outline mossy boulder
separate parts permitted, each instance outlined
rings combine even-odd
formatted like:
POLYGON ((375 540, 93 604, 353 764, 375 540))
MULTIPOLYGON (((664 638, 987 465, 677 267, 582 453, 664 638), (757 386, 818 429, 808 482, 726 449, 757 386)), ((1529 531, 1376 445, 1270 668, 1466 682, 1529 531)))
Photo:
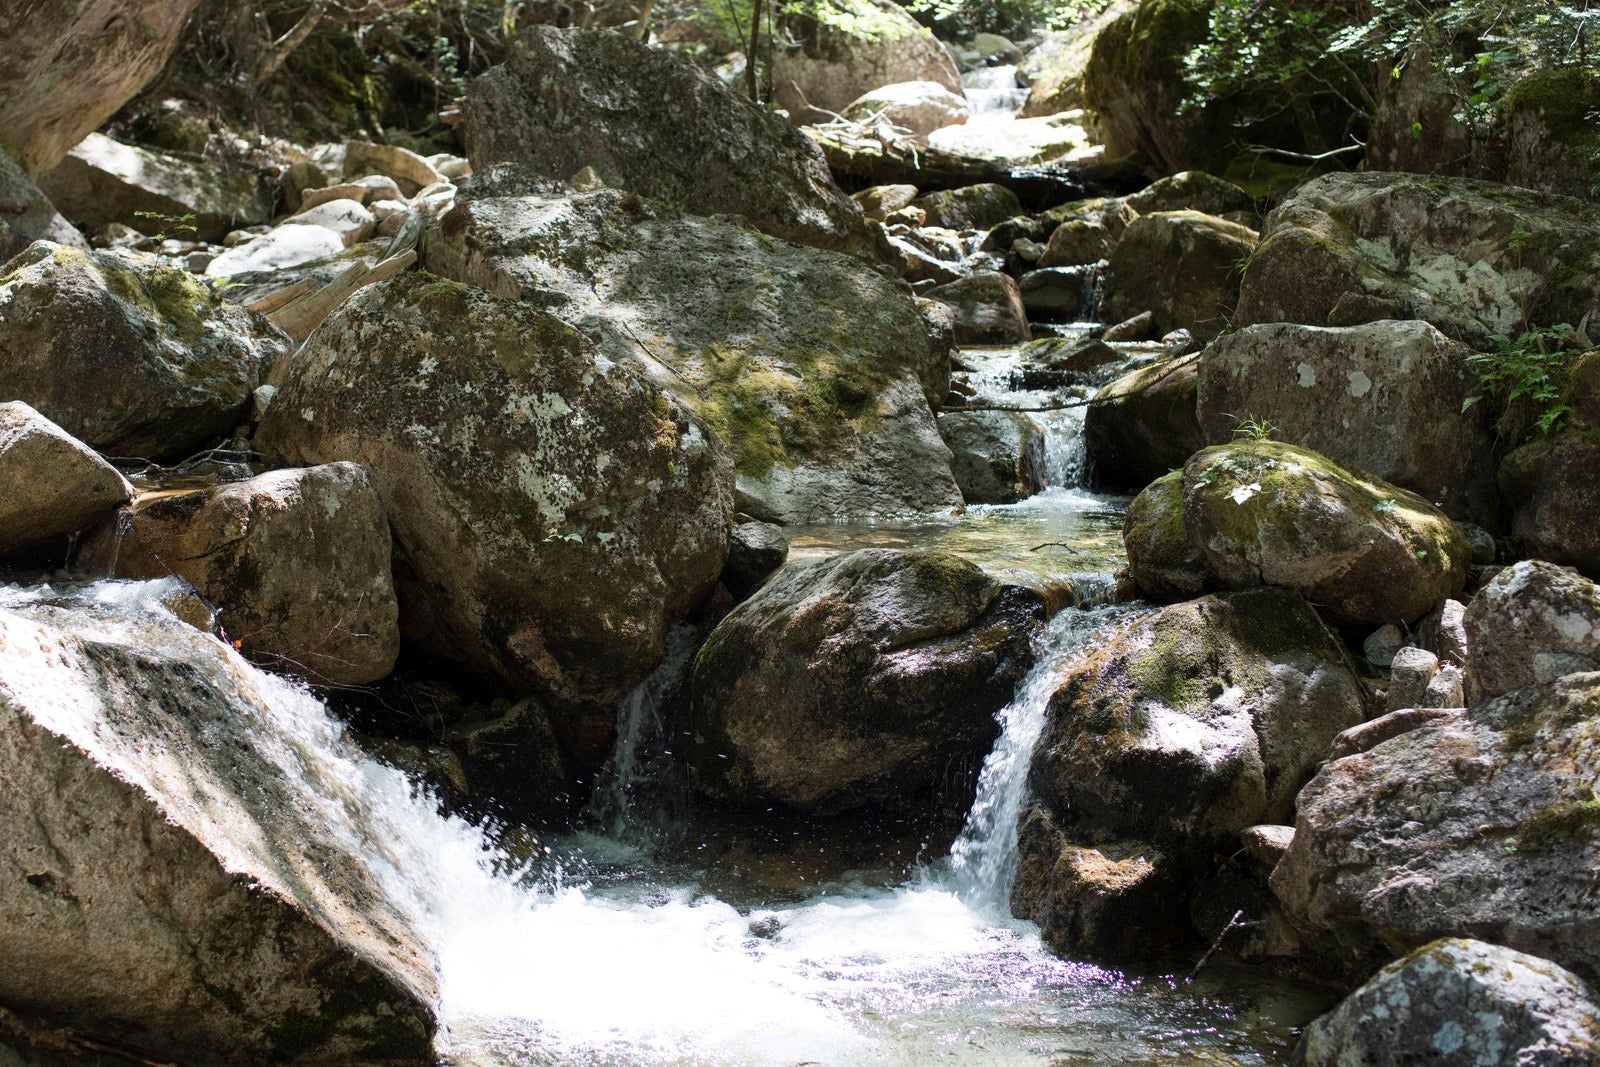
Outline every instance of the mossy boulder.
POLYGON ((1469 349, 1425 322, 1384 320, 1348 327, 1327 327, 1282 323, 1257 323, 1219 337, 1200 354, 1197 405, 1207 444, 1229 442, 1245 416, 1271 422, 1274 438, 1302 446, 1416 492, 1453 517, 1492 529, 1502 529, 1500 494, 1496 482, 1493 432, 1484 405, 1468 406, 1464 401, 1482 393, 1469 349))
POLYGON ((1513 185, 1592 200, 1600 186, 1600 132, 1593 117, 1600 108, 1600 75, 1591 68, 1574 67, 1537 71, 1515 84, 1506 100, 1506 181, 1513 185))
POLYGON ((1189 457, 1207 443, 1196 414, 1198 363, 1194 354, 1143 366, 1124 375, 1098 391, 1085 412, 1084 443, 1091 481, 1096 487, 1135 490, 1183 465, 1189 457))
POLYGON ((947 449, 938 436, 931 407, 947 393, 951 339, 949 321, 924 313, 909 291, 847 256, 789 244, 725 220, 686 216, 623 193, 608 190, 568 197, 495 197, 464 201, 425 240, 423 258, 428 270, 543 308, 592 335, 605 359, 631 363, 706 423, 734 451, 740 509, 766 521, 792 522, 936 510, 960 504, 947 449))
POLYGON ((777 104, 789 112, 792 122, 812 122, 824 117, 810 111, 814 108, 841 113, 852 101, 881 86, 909 82, 933 82, 955 94, 961 94, 959 73, 951 53, 908 13, 890 0, 828 0, 818 5, 784 10, 777 15, 781 42, 772 56, 771 79, 777 104))
POLYGON ((1488 351, 1497 336, 1514 337, 1529 326, 1577 322, 1600 302, 1600 206, 1579 199, 1462 178, 1426 178, 1420 175, 1370 172, 1328 174, 1306 183, 1267 217, 1260 244, 1245 267, 1235 326, 1274 322, 1345 326, 1383 319, 1422 319, 1449 337, 1488 351))
MULTIPOLYGON (((564 30, 535 24, 523 30, 509 50, 506 61, 473 81, 468 89, 463 137, 475 174, 480 175, 497 164, 510 164, 525 194, 567 180, 588 166, 611 188, 623 189, 695 215, 741 215, 762 231, 807 245, 862 251, 870 248, 860 208, 835 184, 819 150, 797 129, 738 95, 684 57, 611 31, 564 30)), ((499 192, 512 192, 503 173, 499 192)))
POLYGON ((288 339, 261 316, 224 302, 199 279, 154 257, 119 251, 88 252, 40 241, 0 268, 0 371, 6 376, 8 397, 25 402, 94 449, 111 455, 165 461, 185 458, 235 429, 268 369, 290 349, 288 339))
POLYGON ((1159 602, 1173 602, 1200 596, 1214 584, 1203 553, 1189 538, 1184 521, 1184 471, 1178 468, 1154 480, 1134 498, 1125 514, 1123 536, 1130 574, 1136 575, 1140 590, 1159 602))
POLYGON ((1256 232, 1243 225, 1192 210, 1147 213, 1132 221, 1110 255, 1101 310, 1101 319, 1115 324, 1149 310, 1154 315, 1153 330, 1156 337, 1182 328, 1197 338, 1207 342, 1227 328, 1229 316, 1237 302, 1241 267, 1256 246, 1256 232))
POLYGON ((1014 503, 1042 490, 1045 484, 1044 431, 1033 419, 1021 412, 947 412, 938 416, 939 432, 953 453, 952 468, 966 504, 1014 503))
MULTIPOLYGON (((1166 520, 1139 526, 1138 559, 1155 563, 1183 560, 1191 547, 1205 560, 1205 588, 1238 590, 1265 584, 1299 590, 1333 620, 1363 624, 1410 623, 1463 587, 1471 554, 1465 536, 1441 511, 1414 494, 1295 446, 1260 440, 1213 447, 1198 452, 1187 461, 1182 472, 1183 521, 1180 529, 1168 508, 1139 504, 1139 514, 1162 514, 1166 520), (1171 542, 1181 533, 1188 548, 1171 542)), ((1133 580, 1149 591, 1172 585, 1164 568, 1144 578, 1140 564, 1129 558, 1133 580)), ((1171 482, 1160 482, 1155 491, 1170 502, 1171 482)))
POLYGON ((124 578, 158 578, 177 573, 216 607, 225 637, 262 665, 325 685, 358 685, 384 679, 394 667, 400 641, 391 565, 392 545, 385 510, 366 471, 354 463, 342 462, 306 469, 281 470, 215 488, 148 496, 85 541, 77 563, 88 571, 124 578))
POLYGON ((986 183, 954 189, 934 191, 916 199, 915 204, 926 212, 927 224, 957 230, 987 230, 1003 221, 1023 214, 1023 209, 1015 193, 1005 186, 993 183, 986 183))
POLYGON ((787 565, 719 624, 696 657, 691 678, 686 757, 696 791, 720 801, 829 815, 866 807, 913 815, 947 826, 958 824, 972 800, 978 768, 999 730, 995 718, 1032 661, 1031 639, 1046 610, 1037 593, 991 579, 972 563, 941 553, 862 550, 824 560, 787 565))
POLYGON ((425 655, 473 672, 477 684, 513 696, 537 695, 562 711, 556 726, 578 766, 602 760, 615 719, 610 705, 662 659, 668 628, 700 605, 725 563, 732 506, 732 459, 707 426, 627 363, 610 361, 580 332, 529 305, 415 271, 368 288, 334 312, 297 352, 255 438, 257 447, 287 465, 358 462, 370 472, 394 532, 403 636, 425 655))
POLYGON ((1600 673, 1576 673, 1469 706, 1465 713, 1439 718, 1362 751, 1328 763, 1299 795, 1294 843, 1271 876, 1272 889, 1293 921, 1318 938, 1326 958, 1339 961, 1346 974, 1363 976, 1390 958, 1443 936, 1475 936, 1551 960, 1593 981, 1600 973, 1600 902, 1593 891, 1592 873, 1600 859, 1600 806, 1593 787, 1600 770, 1600 673))
POLYGON ((1351 1063, 1413 1063, 1458 1061, 1465 1063, 1574 1064, 1593 1062, 1600 1054, 1600 1007, 1581 978, 1542 958, 1469 938, 1444 938, 1426 945, 1383 969, 1331 1011, 1308 1026, 1293 1060, 1304 1067, 1339 1067, 1351 1063))
MULTIPOLYGON (((1090 939, 1089 947, 1119 944, 1135 955, 1157 951, 1166 935, 1183 925, 1188 894, 1212 867, 1215 854, 1235 851, 1239 833, 1250 826, 1289 820, 1296 795, 1339 732, 1362 721, 1362 693, 1335 643, 1300 595, 1284 589, 1258 589, 1174 605, 1139 620, 1060 678, 1048 705, 1046 725, 1030 761, 1029 778, 1046 825, 1057 830, 1032 837, 1042 850, 1022 849, 1023 870, 1059 871, 1065 848, 1092 850, 1126 876, 1135 873, 1128 861, 1138 855, 1149 870, 1126 883, 1147 905, 1144 918, 1125 910, 1124 921, 1139 923, 1135 930, 1090 939)), ((1066 953, 1085 946, 1055 922, 1089 908, 1089 899, 1067 907, 1074 896, 1105 897, 1080 871, 1078 894, 1042 878, 1013 898, 1013 912, 1045 923, 1045 940, 1066 953)), ((1083 869, 1082 856, 1066 869, 1083 869)))
POLYGON ((1143 189, 1121 198, 1126 205, 1141 215, 1160 212, 1193 211, 1216 217, 1226 217, 1230 219, 1254 213, 1255 201, 1251 195, 1234 183, 1200 170, 1188 170, 1159 179, 1143 189))

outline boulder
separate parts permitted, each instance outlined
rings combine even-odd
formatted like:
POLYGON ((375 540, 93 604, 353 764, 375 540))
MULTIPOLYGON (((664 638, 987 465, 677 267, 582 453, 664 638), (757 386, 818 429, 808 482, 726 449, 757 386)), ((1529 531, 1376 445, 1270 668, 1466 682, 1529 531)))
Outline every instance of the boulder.
MULTIPOLYGON (((1270 584, 1299 590, 1331 619, 1356 624, 1411 623, 1464 586, 1471 553, 1463 534, 1442 512, 1414 494, 1295 446, 1265 441, 1241 441, 1196 452, 1183 467, 1183 534, 1205 559, 1207 588, 1236 589, 1270 584)), ((1179 536, 1175 521, 1152 523, 1149 531, 1159 539, 1179 536)), ((1183 550, 1172 544, 1152 553, 1155 558, 1176 559, 1183 550)))
POLYGON ((1037 261, 1040 267, 1078 266, 1096 263, 1107 258, 1113 251, 1121 234, 1101 220, 1089 218, 1069 218, 1058 224, 1050 234, 1043 253, 1037 261))
MULTIPOLYGON (((136 1061, 219 1064, 384 1062, 431 1065, 432 1006, 439 998, 430 950, 369 862, 353 852, 349 826, 369 815, 378 781, 388 802, 407 804, 407 785, 399 774, 357 764, 336 740, 339 729, 315 702, 251 671, 221 643, 154 605, 143 611, 115 612, 113 596, 91 611, 23 602, 12 596, 0 616, 0 901, 7 920, 0 928, 0 999, 8 1006, 93 1035, 136 1061), (315 793, 307 780, 341 784, 342 792, 315 793)), ((393 841, 392 863, 425 862, 393 841)))
POLYGON ((866 218, 883 221, 892 215, 912 205, 918 195, 917 186, 906 184, 872 186, 851 195, 862 208, 866 218))
POLYGON ((1540 560, 1527 560, 1500 571, 1468 604, 1463 620, 1467 644, 1467 697, 1474 704, 1529 686, 1544 684, 1568 673, 1600 670, 1600 586, 1570 569, 1540 560))
POLYGON ((1064 337, 1046 336, 1029 342, 1017 348, 1015 368, 1009 376, 1012 389, 1041 390, 1097 384, 1114 375, 1124 362, 1123 354, 1105 342, 1094 338, 1071 339, 1064 337))
POLYGON ((846 106, 840 114, 852 122, 868 122, 880 119, 909 132, 910 137, 923 137, 937 129, 966 122, 973 115, 966 99, 958 92, 953 92, 942 84, 930 81, 917 81, 885 85, 867 92, 846 106))
POLYGON ((1561 1065, 1591 1062, 1600 1046, 1600 1008, 1582 979, 1549 961, 1511 949, 1465 938, 1453 937, 1436 940, 1382 969, 1329 1013, 1308 1025, 1293 1060, 1304 1067, 1343 1067, 1349 1063, 1385 1067, 1416 1063, 1561 1065))
POLYGON ((1600 577, 1600 485, 1593 476, 1600 461, 1600 425, 1581 428, 1574 427, 1520 447, 1506 456, 1499 469, 1499 484, 1512 511, 1511 536, 1521 554, 1577 567, 1588 575, 1600 577))
POLYGON ((356 179, 374 175, 387 177, 395 181, 400 192, 410 196, 445 179, 428 160, 414 152, 396 145, 357 141, 345 144, 342 172, 346 179, 356 179))
POLYGON ((1410 708, 1424 708, 1432 706, 1427 701, 1429 685, 1441 670, 1438 657, 1426 650, 1411 645, 1398 650, 1391 664, 1385 708, 1389 712, 1410 708))
POLYGON ((1140 215, 1163 212, 1192 211, 1216 217, 1255 212, 1255 201, 1246 191, 1230 182, 1203 171, 1191 170, 1164 177, 1143 189, 1122 198, 1124 203, 1140 215))
POLYGON ((1214 585, 1205 556, 1189 536, 1184 520, 1184 470, 1172 471, 1154 480, 1139 493, 1129 505, 1124 517, 1123 540, 1130 574, 1144 594, 1158 602, 1167 603, 1199 597, 1214 585))
POLYGON ((0 556, 58 544, 130 502, 135 491, 122 474, 78 440, 23 402, 0 403, 0 556))
POLYGON ((384 679, 393 668, 399 647, 397 609, 390 564, 392 546, 384 508, 365 470, 353 463, 343 462, 302 470, 280 470, 212 489, 152 495, 140 500, 115 527, 102 529, 80 549, 78 565, 93 572, 128 578, 183 577, 216 607, 223 635, 258 663, 324 685, 358 685, 384 679))
POLYGON ((1506 149, 1506 182, 1511 185, 1591 200, 1600 181, 1600 137, 1592 117, 1600 107, 1600 77, 1592 68, 1541 69, 1520 80, 1508 94, 1505 105, 1506 149))
POLYGON ((374 235, 377 219, 358 199, 336 198, 307 207, 284 221, 283 225, 305 225, 322 227, 338 235, 346 248, 366 241, 374 235))
POLYGON ((948 392, 950 326, 935 313, 924 314, 909 292, 850 257, 776 241, 725 220, 686 217, 609 190, 560 198, 492 198, 465 201, 428 235, 423 252, 428 270, 544 307, 593 336, 607 359, 632 362, 706 422, 735 451, 740 509, 764 521, 797 522, 950 508, 961 501, 930 407, 948 392))
POLYGON ((787 566, 719 624, 695 659, 690 685, 687 758, 694 788, 718 800, 829 815, 867 806, 958 824, 971 802, 979 767, 998 731, 995 713, 1012 699, 1013 690, 1032 660, 1030 641, 1046 610, 1036 592, 999 583, 967 561, 944 554, 879 549, 787 566))
POLYGON ((828 11, 786 10, 777 15, 780 43, 772 58, 771 79, 775 101, 797 122, 815 121, 812 108, 841 113, 852 101, 881 86, 910 82, 933 82, 955 94, 962 92, 958 71, 950 52, 907 12, 889 0, 829 0, 828 11))
POLYGON ((1085 412, 1084 443, 1091 483, 1097 487, 1130 490, 1137 489, 1183 465, 1189 457, 1207 443, 1196 414, 1198 382, 1198 360, 1191 355, 1145 365, 1121 377, 1097 392, 1085 412))
POLYGON ((1099 265, 1089 264, 1064 267, 1049 267, 1024 273, 1019 279, 1019 290, 1029 320, 1077 322, 1091 320, 1097 312, 1099 265))
POLYGON ((0 149, 0 264, 19 253, 35 240, 46 240, 87 251, 89 245, 80 233, 58 212, 45 195, 4 152, 0 149))
POLYGON ((1600 207, 1576 199, 1461 178, 1428 180, 1418 175, 1343 172, 1325 175, 1306 183, 1267 217, 1259 246, 1246 266, 1234 325, 1276 322, 1345 326, 1383 319, 1423 319, 1448 336, 1486 350, 1497 336, 1513 338, 1530 325, 1577 322, 1600 302, 1600 207))
POLYGON ((535 193, 541 183, 564 180, 590 166, 609 188, 626 190, 690 214, 739 214, 763 232, 802 244, 861 252, 869 247, 860 208, 836 186, 819 151, 799 130, 743 99, 684 57, 613 32, 564 30, 534 24, 521 32, 504 62, 470 84, 462 133, 478 182, 492 164, 511 164, 514 177, 499 177, 495 193, 535 193))
POLYGON ((986 230, 1007 219, 1021 215, 1024 211, 1015 193, 1005 186, 993 182, 954 189, 935 191, 919 198, 915 203, 926 212, 927 225, 939 226, 954 230, 986 230))
POLYGON ((0 151, 10 155, 34 179, 54 166, 87 135, 98 128, 163 70, 199 0, 181 0, 159 5, 128 0, 64 0, 60 3, 7 5, 5 38, 0 43, 0 151))
POLYGON ((1031 334, 1017 281, 1009 275, 993 271, 981 271, 964 278, 928 289, 925 295, 951 307, 955 314, 955 337, 958 344, 1006 344, 1031 340, 1031 334))
POLYGON ((966 504, 996 504, 1013 503, 1043 490, 1045 486, 1044 430, 1026 414, 1000 411, 947 412, 938 416, 939 432, 953 453, 952 468, 966 504))
POLYGON ((668 628, 699 605, 723 567, 732 507, 732 461, 708 428, 630 366, 607 359, 582 334, 530 305, 413 271, 366 289, 336 310, 296 353, 255 437, 256 446, 286 464, 313 465, 348 460, 366 466, 385 506, 394 536, 403 637, 430 656, 477 672, 481 683, 515 696, 538 695, 563 710, 557 727, 569 752, 599 763, 615 719, 609 706, 661 660, 668 628))
POLYGON ((1058 952, 1092 951, 1110 955, 1151 954, 1178 927, 1188 894, 1220 855, 1234 852, 1241 831, 1261 823, 1285 823, 1293 813, 1295 797, 1338 733, 1362 720, 1361 686, 1345 666, 1337 645, 1299 594, 1284 589, 1261 589, 1181 603, 1144 617, 1061 677, 1047 706, 1045 727, 1031 757, 1029 777, 1044 823, 1057 831, 1019 840, 1022 868, 1012 900, 1013 913, 1042 922, 1044 939, 1058 952), (1135 896, 1119 903, 1121 921, 1135 924, 1084 938, 1080 916, 1127 891, 1135 896), (1085 865, 1115 870, 1116 887, 1098 886, 1081 874, 1085 865), (1080 886, 1065 886, 1033 873, 1059 871, 1065 857, 1080 886), (1071 856, 1057 847, 1090 851, 1071 856))
MULTIPOLYGON (((276 272, 320 263, 342 255, 346 249, 344 238, 322 225, 280 225, 254 240, 227 249, 210 262, 204 270, 207 277, 226 279, 259 272, 276 272)), ((284 282, 274 281, 273 288, 281 286, 284 282)))
POLYGON ((732 531, 728 559, 721 576, 721 581, 735 597, 743 598, 747 596, 786 562, 789 550, 789 541, 782 528, 775 524, 757 521, 750 521, 737 524, 732 531))
POLYGON ((1470 705, 1463 713, 1445 714, 1362 752, 1328 762, 1299 796, 1294 843, 1271 877, 1272 889, 1294 922, 1321 938, 1324 954, 1358 977, 1390 958, 1443 936, 1478 937, 1550 959, 1592 980, 1600 973, 1600 905, 1593 891, 1592 873, 1600 859, 1600 828, 1593 785, 1600 771, 1596 711, 1600 706, 1600 673, 1579 673, 1470 705))
POLYGON ((1095 38, 1111 22, 1131 12, 1135 5, 1131 0, 1115 0, 1102 13, 1063 30, 1045 31, 1038 35, 1039 43, 1025 55, 1018 69, 1029 89, 1028 97, 1018 117, 1037 117, 1056 114, 1086 107, 1083 89, 1083 79, 1095 38))
POLYGON ((1247 227, 1195 211, 1159 211, 1134 219, 1110 255, 1101 310, 1104 321, 1116 322, 1148 310, 1154 314, 1153 332, 1157 336, 1183 328, 1200 340, 1211 340, 1228 327, 1228 317, 1238 300, 1240 267, 1255 247, 1257 234, 1247 227))
POLYGON ((0 365, 8 382, 7 395, 27 403, 92 448, 111 455, 165 461, 185 458, 237 426, 267 369, 289 349, 287 339, 260 316, 225 302, 188 272, 163 265, 158 258, 119 251, 86 252, 39 241, 0 269, 0 365))
POLYGON ((233 229, 266 222, 271 216, 271 198, 253 170, 226 170, 219 165, 195 162, 119 142, 95 132, 74 147, 53 169, 38 176, 38 184, 62 213, 81 226, 95 228, 117 222, 148 233, 164 231, 168 236, 218 242, 233 229))
POLYGON ((1499 491, 1495 481, 1494 436, 1482 404, 1463 410, 1463 401, 1482 392, 1466 346, 1450 340, 1426 322, 1382 320, 1355 326, 1327 327, 1280 323, 1254 324, 1217 338, 1200 356, 1197 404, 1207 443, 1227 442, 1239 425, 1235 416, 1271 421, 1275 438, 1316 451, 1417 493, 1455 518, 1493 527, 1500 526, 1499 491))

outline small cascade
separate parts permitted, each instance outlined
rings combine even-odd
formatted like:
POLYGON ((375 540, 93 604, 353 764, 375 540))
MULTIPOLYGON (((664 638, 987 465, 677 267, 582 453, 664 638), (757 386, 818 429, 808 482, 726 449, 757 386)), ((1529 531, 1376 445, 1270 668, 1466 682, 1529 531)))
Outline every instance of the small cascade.
POLYGON ((127 535, 132 529, 134 519, 132 507, 125 506, 118 509, 117 513, 113 546, 106 574, 106 578, 114 578, 123 543, 127 535))
POLYGON ((967 71, 961 75, 962 89, 974 116, 1012 116, 1022 108, 1028 99, 1029 90, 1018 85, 1016 65, 1004 65, 967 71))
POLYGON ((1091 647, 1097 636, 1115 629, 1118 623, 1138 610, 1120 604, 1086 610, 1066 610, 1055 616, 1040 639, 1037 663, 1019 687, 1014 701, 998 714, 1002 733, 982 767, 975 800, 962 831, 950 850, 950 886, 971 904, 1006 914, 1017 865, 1017 825, 1029 792, 1027 782, 1029 760, 1045 724, 1047 706, 1064 667, 1091 647))
POLYGON ((618 735, 610 759, 601 774, 585 816, 598 831, 622 841, 649 835, 655 819, 670 819, 683 792, 667 747, 666 712, 683 683, 703 635, 695 626, 682 624, 668 631, 664 661, 618 704, 618 735), (646 792, 658 802, 648 814, 640 810, 636 802, 646 792))
POLYGON ((1103 260, 1084 265, 1079 268, 1083 273, 1083 282, 1077 318, 1079 322, 1092 323, 1098 321, 1100 306, 1103 294, 1107 262, 1103 260))

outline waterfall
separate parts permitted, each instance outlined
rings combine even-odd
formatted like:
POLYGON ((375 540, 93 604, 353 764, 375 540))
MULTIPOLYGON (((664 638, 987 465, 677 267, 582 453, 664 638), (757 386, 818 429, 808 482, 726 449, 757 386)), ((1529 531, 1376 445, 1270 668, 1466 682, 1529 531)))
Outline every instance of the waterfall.
POLYGON ((961 81, 963 92, 974 115, 1012 116, 1024 106, 1030 91, 1018 85, 1015 64, 971 70, 962 74, 961 81))
POLYGON ((1083 610, 1069 609, 1056 614, 1039 640, 1036 664, 1019 686, 1014 700, 998 714, 1002 732, 981 770, 976 796, 961 833, 951 848, 949 864, 951 887, 973 904, 1003 914, 1008 911, 1011 888, 1017 865, 1017 825, 1029 792, 1027 777, 1032 753, 1045 725, 1048 704, 1065 666, 1094 646, 1097 636, 1111 630, 1137 610, 1122 604, 1083 610))

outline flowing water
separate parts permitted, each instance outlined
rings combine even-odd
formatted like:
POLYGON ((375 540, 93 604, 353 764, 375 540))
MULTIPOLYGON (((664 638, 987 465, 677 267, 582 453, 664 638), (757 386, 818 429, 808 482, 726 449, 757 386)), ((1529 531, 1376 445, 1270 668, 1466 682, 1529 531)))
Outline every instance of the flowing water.
MULTIPOLYGON (((255 670, 222 642, 178 622, 171 610, 182 592, 171 582, 100 582, 81 590, 0 588, 0 622, 21 627, 88 626, 97 663, 120 647, 178 658, 220 698, 213 713, 115 705, 94 689, 63 686, 55 674, 60 653, 13 661, 0 689, 25 695, 46 724, 158 798, 173 819, 206 842, 225 863, 296 899, 324 924, 349 933, 389 967, 413 967, 411 986, 438 1004, 440 1060, 475 1067, 541 1065, 1255 1064, 1285 1062, 1297 1028, 1327 1004, 1322 996, 1215 962, 1194 982, 1181 981, 1193 958, 1140 974, 1055 958, 1042 948, 1036 927, 1010 917, 1007 905, 1028 759, 1059 671, 1137 610, 1122 605, 1060 611, 1038 640, 1038 663, 1001 716, 1002 736, 982 769, 976 803, 953 847, 886 828, 824 832, 781 821, 730 830, 665 802, 680 786, 670 755, 669 709, 698 635, 675 632, 668 661, 619 710, 620 741, 591 809, 590 830, 510 858, 479 828, 443 815, 399 773, 364 757, 320 703, 285 681, 255 670)), ((990 524, 990 541, 1043 538, 1078 547, 1111 536, 1122 502, 1060 485, 1030 503, 970 511, 943 536, 949 545, 990 524)), ((1083 549, 1094 562, 1058 552, 1051 566, 1091 584, 1116 561, 1106 545, 1083 549)), ((984 562, 1003 571, 1015 562, 990 544, 984 562)))

